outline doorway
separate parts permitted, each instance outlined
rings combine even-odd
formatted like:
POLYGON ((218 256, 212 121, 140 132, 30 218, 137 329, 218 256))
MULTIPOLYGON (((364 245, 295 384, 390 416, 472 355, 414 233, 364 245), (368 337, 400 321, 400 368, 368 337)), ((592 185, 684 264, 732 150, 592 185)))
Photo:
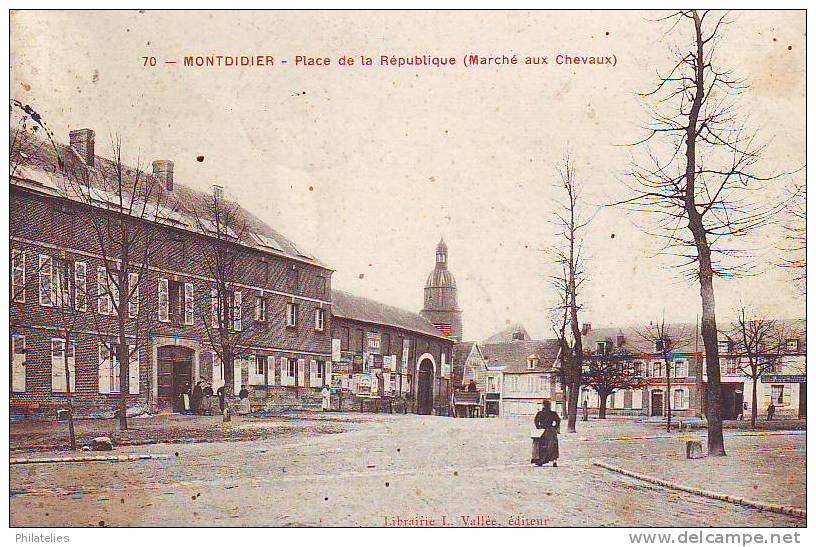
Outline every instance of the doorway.
POLYGON ((192 385, 192 372, 193 350, 179 346, 164 346, 158 348, 158 355, 157 370, 158 380, 157 384, 158 390, 158 412, 179 412, 183 411, 181 399, 179 395, 184 392, 189 391, 192 385))
POLYGON ((417 391, 417 414, 431 415, 433 407, 433 366, 429 360, 425 359, 420 364, 418 368, 417 391))
POLYGON ((651 404, 651 411, 650 416, 664 416, 664 393, 660 390, 655 390, 651 392, 650 400, 651 404))

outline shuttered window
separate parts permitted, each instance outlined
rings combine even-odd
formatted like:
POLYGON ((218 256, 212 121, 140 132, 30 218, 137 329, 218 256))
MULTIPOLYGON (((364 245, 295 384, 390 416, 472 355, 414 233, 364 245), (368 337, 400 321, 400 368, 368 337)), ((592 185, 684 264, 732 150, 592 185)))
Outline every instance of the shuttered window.
POLYGON ((59 393, 65 393, 69 384, 71 393, 75 390, 76 380, 75 353, 75 345, 72 341, 69 345, 66 356, 65 340, 54 338, 51 344, 51 364, 52 392, 59 393), (66 377, 66 357, 68 366, 68 373, 70 377, 70 383, 66 377))
POLYGON ((238 331, 242 331, 242 295, 241 291, 235 291, 233 295, 233 299, 232 322, 233 330, 238 331))
POLYGON ((99 266, 97 272, 97 310, 100 315, 110 315, 112 312, 112 305, 111 296, 108 291, 109 285, 109 281, 107 275, 107 270, 105 266, 99 266))
POLYGON ((140 304, 139 299, 139 275, 135 272, 128 272, 128 291, 130 295, 128 302, 128 315, 130 318, 134 318, 138 317, 140 304))
POLYGON ((170 322, 169 313, 169 280, 161 277, 158 281, 158 319, 162 322, 170 322))
POLYGON ((26 251, 17 249, 12 250, 12 262, 11 266, 12 272, 12 298, 15 303, 25 303, 26 299, 25 289, 26 277, 26 251))
POLYGON ((26 339, 24 335, 14 334, 12 337, 12 391, 16 393, 21 393, 26 391, 26 339))
POLYGON ((193 283, 184 283, 184 323, 187 325, 194 325, 194 287, 193 283))
POLYGON ((75 306, 78 311, 87 311, 87 263, 80 261, 76 261, 74 267, 74 276, 75 306))
POLYGON ((134 345, 129 345, 129 355, 130 353, 128 374, 129 382, 129 394, 139 394, 140 390, 140 359, 139 352, 134 345))
POLYGON ((55 297, 53 284, 52 257, 42 254, 39 257, 39 302, 41 306, 53 307, 55 297))

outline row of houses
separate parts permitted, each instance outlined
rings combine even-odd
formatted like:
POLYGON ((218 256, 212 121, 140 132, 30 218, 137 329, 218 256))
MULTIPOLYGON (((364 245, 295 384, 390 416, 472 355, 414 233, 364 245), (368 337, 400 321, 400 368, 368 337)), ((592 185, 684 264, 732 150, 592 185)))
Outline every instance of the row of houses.
POLYGON ((228 377, 222 364, 226 337, 234 346, 233 393, 246 389, 253 407, 313 405, 324 386, 354 398, 401 400, 410 411, 445 414, 450 387, 450 359, 454 342, 422 315, 335 290, 331 287, 332 269, 226 196, 219 185, 208 194, 179 182, 172 160, 156 160, 150 173, 95 153, 95 133, 89 129, 71 131, 68 145, 12 127, 10 194, 10 411, 12 415, 55 417, 66 405, 69 391, 77 414, 111 415, 125 392, 130 408, 155 412, 179 412, 182 397, 198 380, 208 380, 216 391, 228 377), (128 376, 122 379, 116 340, 123 326, 128 340, 128 376), (122 244, 123 225, 141 236, 129 249, 122 244), (216 242, 229 265, 219 264, 208 252, 216 242), (127 309, 117 309, 119 289, 131 294, 127 309))
MULTIPOLYGON (((587 353, 598 355, 613 352, 626 356, 627 369, 640 379, 632 388, 615 390, 606 400, 609 414, 658 418, 668 411, 681 418, 699 418, 705 414, 707 381, 703 343, 696 324, 672 324, 660 329, 661 337, 654 338, 655 326, 593 329, 588 323, 582 328, 582 344, 587 353), (662 336, 671 351, 664 351, 662 336)), ((512 325, 484 341, 457 344, 454 348, 454 376, 467 385, 472 379, 484 393, 485 412, 489 415, 524 416, 535 414, 544 400, 551 401, 556 409, 563 411, 564 391, 558 380, 559 358, 557 340, 532 340, 522 325, 512 325)), ((780 321, 784 337, 779 353, 772 363, 764 366, 755 381, 746 365, 746 356, 728 336, 723 335, 719 344, 722 407, 725 419, 738 419, 750 416, 755 382, 758 408, 762 414, 772 402, 778 416, 806 416, 806 341, 804 321, 780 321)), ((597 392, 591 387, 583 387, 578 404, 594 414, 600 410, 601 402, 597 392)))

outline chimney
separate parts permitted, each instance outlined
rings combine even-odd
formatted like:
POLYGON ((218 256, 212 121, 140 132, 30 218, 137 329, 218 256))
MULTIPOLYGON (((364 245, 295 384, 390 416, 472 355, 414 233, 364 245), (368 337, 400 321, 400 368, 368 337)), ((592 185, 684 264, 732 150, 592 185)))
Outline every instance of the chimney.
POLYGON ((86 128, 84 129, 72 130, 69 134, 70 146, 80 157, 87 166, 94 166, 94 156, 95 158, 94 147, 95 132, 90 129, 86 128))
POLYGON ((589 323, 583 323, 581 331, 582 335, 587 335, 591 329, 591 324, 589 323))
POLYGON ((223 199, 223 187, 219 185, 213 185, 213 194, 215 198, 215 199, 219 201, 223 199))
POLYGON ((616 336, 616 346, 619 348, 623 347, 625 340, 623 333, 618 333, 616 336))
POLYGON ((170 160, 157 160, 152 163, 153 171, 153 176, 160 180, 166 191, 173 191, 174 162, 170 160))

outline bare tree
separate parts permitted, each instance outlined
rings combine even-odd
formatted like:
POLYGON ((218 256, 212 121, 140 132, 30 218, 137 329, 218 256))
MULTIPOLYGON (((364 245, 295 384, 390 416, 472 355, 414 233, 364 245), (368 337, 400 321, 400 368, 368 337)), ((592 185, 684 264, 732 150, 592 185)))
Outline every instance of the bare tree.
POLYGON ((575 167, 567 153, 559 170, 559 182, 556 187, 565 195, 554 215, 554 222, 558 229, 557 236, 560 242, 549 251, 558 270, 557 274, 550 277, 551 281, 559 296, 559 302, 555 307, 556 315, 559 319, 554 326, 554 331, 559 342, 559 350, 561 362, 561 373, 567 397, 568 432, 575 433, 576 427, 579 392, 582 384, 583 350, 579 320, 579 295, 582 287, 587 280, 583 262, 583 234, 592 219, 585 217, 581 205, 581 187, 576 178, 575 167))
POLYGON ((671 23, 670 33, 680 28, 689 30, 689 44, 674 51, 676 60, 667 74, 661 75, 654 89, 641 95, 652 116, 645 138, 632 145, 645 152, 643 160, 636 160, 629 175, 631 196, 617 203, 648 214, 655 224, 646 231, 664 240, 663 252, 679 257, 681 267, 689 277, 699 282, 701 301, 701 334, 706 352, 707 390, 708 454, 714 456, 725 455, 722 427, 721 396, 715 298, 713 281, 716 276, 729 277, 750 271, 751 262, 747 247, 736 244, 740 238, 765 225, 780 208, 780 204, 764 205, 760 191, 765 183, 778 177, 757 175, 756 168, 766 148, 757 142, 756 133, 747 129, 744 118, 735 101, 746 84, 718 65, 716 56, 717 46, 727 22, 727 14, 716 17, 708 11, 684 10, 664 18, 671 23))
POLYGON ((616 392, 622 390, 629 390, 640 389, 646 386, 642 371, 635 364, 630 354, 626 350, 616 349, 607 351, 604 344, 604 350, 585 353, 585 363, 583 373, 583 385, 595 390, 599 398, 599 419, 605 419, 606 415, 608 398, 616 392))
POLYGON ((88 206, 82 218, 86 220, 101 259, 101 267, 97 270, 96 305, 90 305, 100 342, 107 350, 112 368, 118 363, 118 387, 120 396, 118 414, 120 429, 127 429, 127 410, 130 391, 130 361, 140 350, 142 329, 149 320, 147 308, 142 305, 140 296, 149 268, 162 244, 161 229, 156 225, 168 222, 176 213, 171 192, 166 191, 160 180, 145 173, 137 159, 136 167, 130 167, 123 161, 121 138, 113 137, 111 160, 95 160, 93 165, 72 161, 65 171, 65 191, 74 199, 88 206), (111 337, 106 328, 111 318, 115 325, 115 333, 111 337))
POLYGON ((784 325, 777 321, 750 317, 745 307, 740 307, 736 320, 725 334, 733 346, 737 361, 736 368, 744 375, 752 380, 752 389, 751 428, 755 429, 758 412, 757 385, 763 376, 775 370, 785 349, 785 343, 786 335, 784 325))
MULTIPOLYGON (((223 422, 231 421, 230 401, 234 396, 234 364, 241 354, 243 342, 257 322, 248 322, 242 293, 236 284, 242 277, 242 267, 247 265, 248 249, 242 244, 251 237, 250 226, 241 208, 237 203, 224 198, 222 189, 216 186, 212 195, 206 195, 188 207, 196 228, 201 235, 198 239, 197 251, 206 277, 211 280, 211 290, 198 307, 210 343, 222 365, 224 376, 224 396, 226 401, 223 414, 223 422)), ((268 313, 268 310, 257 310, 256 313, 268 313)))
POLYGON ((655 353, 660 354, 666 389, 665 405, 666 415, 666 432, 671 432, 672 415, 671 386, 674 358, 676 353, 688 344, 688 334, 682 326, 671 329, 667 327, 664 315, 659 321, 651 322, 644 331, 639 333, 641 338, 655 348, 655 353))

